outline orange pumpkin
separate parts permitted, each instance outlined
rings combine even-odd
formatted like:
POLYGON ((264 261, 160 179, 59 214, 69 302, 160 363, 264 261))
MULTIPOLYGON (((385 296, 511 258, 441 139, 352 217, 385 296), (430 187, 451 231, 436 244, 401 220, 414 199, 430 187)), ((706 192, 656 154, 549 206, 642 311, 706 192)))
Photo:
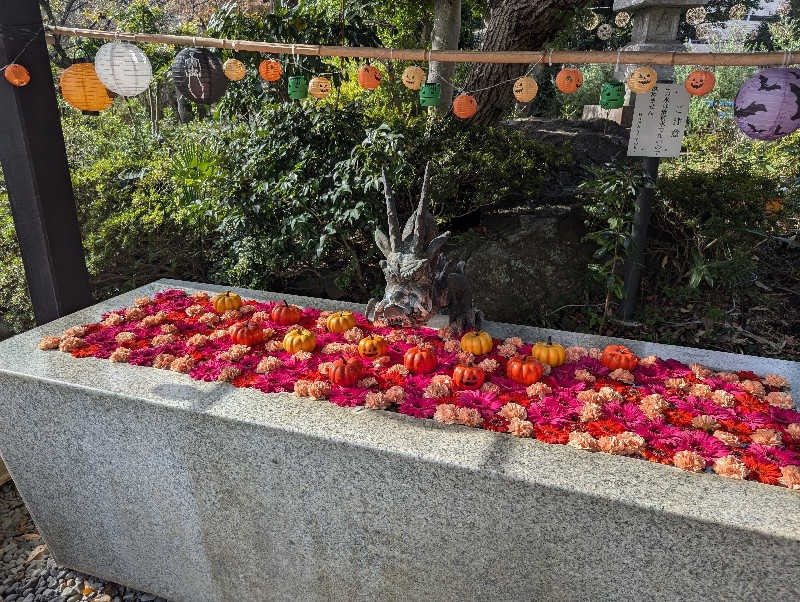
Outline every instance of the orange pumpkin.
POLYGON ((431 348, 427 346, 415 346, 406 351, 403 362, 405 367, 411 372, 417 374, 432 372, 436 367, 437 363, 437 357, 431 348))
POLYGON ((541 363, 534 356, 522 356, 518 355, 509 359, 506 365, 506 375, 512 380, 520 384, 529 385, 539 381, 542 375, 543 368, 541 363))
POLYGON ((483 331, 469 331, 462 336, 461 341, 461 347, 462 351, 470 352, 474 355, 482 355, 490 352, 493 347, 493 340, 490 334, 483 331))
POLYGON ((583 76, 580 70, 572 68, 563 68, 557 75, 555 81, 557 89, 564 93, 573 93, 580 89, 583 84, 583 76))
POLYGON ((337 333, 341 333, 353 328, 356 324, 355 318, 351 312, 345 311, 332 313, 326 320, 326 327, 329 332, 337 333))
POLYGON ((384 355, 387 349, 387 343, 384 338, 378 335, 370 335, 361 339, 358 348, 360 356, 366 359, 372 359, 384 355))
POLYGON ((698 69, 691 72, 685 81, 685 88, 690 95, 699 96, 704 96, 713 90, 716 82, 714 74, 710 71, 698 69))
POLYGON ((294 305, 289 305, 285 300, 272 308, 271 315, 272 321, 280 325, 289 325, 296 324, 300 320, 302 313, 302 309, 294 305))
POLYGON ((467 119, 475 115, 477 108, 477 102, 473 96, 465 94, 461 94, 454 99, 453 106, 453 112, 458 118, 467 119))
POLYGON ((237 310, 241 307, 242 303, 241 297, 237 294, 230 291, 216 295, 212 299, 212 303, 214 308, 217 313, 222 314, 229 310, 237 310))
POLYGON ((622 369, 630 371, 634 369, 638 363, 638 357, 625 347, 620 345, 608 345, 603 352, 600 360, 602 364, 611 370, 622 369))
POLYGON ((17 87, 22 87, 26 85, 30 82, 30 75, 28 71, 24 66, 14 63, 7 65, 4 71, 4 75, 8 82, 17 87))
POLYGON ((270 59, 265 59, 260 63, 258 68, 260 76, 265 80, 269 82, 274 82, 279 80, 282 74, 282 67, 277 61, 270 59))
POLYGON ((363 65, 358 73, 358 83, 364 88, 368 90, 373 90, 380 85, 382 78, 382 74, 378 69, 371 65, 363 65))
POLYGON ((565 348, 558 343, 552 343, 552 337, 548 336, 547 342, 537 342, 532 348, 531 355, 540 361, 548 364, 552 367, 556 367, 562 365, 565 361, 565 348))
POLYGON ((346 359, 342 357, 334 361, 328 369, 327 375, 331 381, 335 384, 346 387, 355 385, 361 378, 363 374, 363 365, 360 359, 354 357, 346 359))
POLYGON ((259 326, 249 322, 242 322, 232 325, 229 330, 230 337, 233 343, 251 346, 263 342, 264 338, 263 330, 259 326))
POLYGON ((467 364, 460 364, 455 367, 453 373, 453 381, 457 389, 475 390, 480 388, 483 384, 485 380, 485 375, 484 370, 472 363, 467 364))

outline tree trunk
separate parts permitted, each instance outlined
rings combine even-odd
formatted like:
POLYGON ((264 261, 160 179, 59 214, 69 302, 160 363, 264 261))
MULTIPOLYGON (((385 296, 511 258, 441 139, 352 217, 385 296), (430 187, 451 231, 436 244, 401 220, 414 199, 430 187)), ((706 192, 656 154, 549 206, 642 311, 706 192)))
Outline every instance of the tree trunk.
MULTIPOLYGON (((576 9, 584 6, 588 0, 490 0, 490 15, 481 45, 481 51, 536 50, 542 48, 558 31, 564 27, 576 9)), ((515 64, 485 63, 473 65, 465 83, 465 90, 481 90, 473 94, 478 102, 478 110, 472 121, 477 124, 488 125, 498 120, 506 109, 515 101, 512 92, 513 81, 485 90, 480 89, 522 76, 530 67, 525 64, 515 64)))
MULTIPOLYGON (((434 0, 434 19, 432 35, 432 50, 457 50, 459 45, 461 18, 461 0, 434 0)), ((441 84, 441 100, 436 110, 438 114, 445 114, 449 111, 453 96, 453 86, 448 82, 452 80, 456 63, 431 61, 428 81, 441 84)))

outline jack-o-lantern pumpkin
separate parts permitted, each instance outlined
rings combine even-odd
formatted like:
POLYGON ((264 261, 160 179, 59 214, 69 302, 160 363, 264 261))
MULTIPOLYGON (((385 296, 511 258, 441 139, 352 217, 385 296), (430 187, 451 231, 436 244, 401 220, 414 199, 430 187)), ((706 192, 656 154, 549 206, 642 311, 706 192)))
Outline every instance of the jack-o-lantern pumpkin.
POLYGON ((229 291, 214 296, 212 299, 212 305, 217 313, 222 314, 229 310, 237 310, 241 307, 242 303, 241 297, 237 294, 229 291))
POLYGON ((411 372, 417 374, 427 373, 432 371, 436 368, 437 362, 437 357, 433 350, 427 346, 422 345, 409 348, 404 355, 403 364, 411 372))
POLYGON ((293 354, 299 351, 303 351, 310 352, 314 350, 316 346, 316 337, 314 333, 304 328, 291 330, 285 334, 283 341, 283 348, 289 353, 293 354))
POLYGON ((574 93, 582 87, 583 83, 583 76, 580 70, 572 68, 565 68, 560 70, 556 77, 555 82, 557 89, 564 93, 574 93))
POLYGON ((490 352, 493 347, 493 339, 487 332, 481 331, 471 331, 464 334, 461 339, 461 347, 462 351, 470 352, 474 355, 482 355, 490 352))
POLYGON ((620 108, 623 106, 625 97, 625 85, 620 81, 616 80, 612 80, 604 83, 601 89, 600 104, 601 108, 608 110, 620 108))
POLYGON ((640 66, 633 70, 628 79, 628 86, 631 91, 638 94, 646 93, 652 90, 655 86, 657 82, 657 73, 652 67, 646 66, 640 66))
POLYGON ((415 65, 406 68, 403 72, 401 78, 403 84, 408 88, 415 91, 420 89, 426 78, 425 70, 415 65))
POLYGON ((425 83, 421 88, 419 94, 421 106, 435 106, 439 105, 441 97, 441 88, 440 84, 431 82, 432 83, 425 83))
POLYGON ((300 319, 303 311, 297 306, 288 304, 285 300, 273 307, 271 314, 272 321, 280 325, 289 325, 296 324, 300 319))
POLYGON ((338 333, 342 333, 352 328, 356 325, 356 320, 352 313, 348 311, 332 313, 326 320, 326 327, 329 332, 338 333))
POLYGON ((690 95, 699 96, 703 96, 712 91, 716 83, 715 76, 711 71, 698 69, 691 72, 685 81, 685 88, 690 95))
POLYGON ((525 103, 529 102, 535 98, 538 92, 538 84, 534 78, 526 76, 517 79, 513 85, 512 92, 518 102, 525 103))
POLYGON ((454 368, 452 380, 457 389, 476 390, 482 386, 485 380, 485 375, 484 370, 472 363, 467 364, 459 364, 454 368))
POLYGON ((625 347, 620 345, 608 345, 604 350, 601 356, 600 360, 602 364, 611 370, 622 369, 630 371, 634 369, 638 363, 638 357, 625 347))
POLYGON ((376 335, 370 335, 361 339, 358 346, 359 354, 366 359, 374 359, 385 354, 387 349, 387 342, 382 336, 376 335))
POLYGON ((320 76, 310 79, 308 91, 311 96, 319 99, 327 97, 331 91, 331 82, 327 78, 320 76))
POLYGON ((531 355, 524 356, 518 355, 509 359, 506 365, 506 375, 513 381, 527 386, 539 381, 542 375, 543 369, 541 362, 531 355))
POLYGON ((279 62, 272 59, 266 59, 260 62, 258 70, 260 75, 265 81, 274 82, 279 80, 282 74, 282 68, 279 62))
POLYGON ((382 80, 382 73, 375 67, 371 65, 363 65, 358 72, 358 82, 361 87, 368 90, 374 90, 379 86, 382 80))
POLYGON ((327 376, 333 383, 341 386, 348 387, 355 385, 361 379, 364 370, 363 365, 360 359, 353 357, 346 359, 342 357, 334 361, 327 370, 327 376))
POLYGON ((540 361, 548 364, 552 367, 560 366, 564 363, 566 354, 563 346, 557 343, 552 343, 552 337, 548 336, 547 342, 538 342, 531 348, 531 355, 540 361))
POLYGON ((264 332, 258 325, 249 322, 238 323, 231 326, 229 330, 230 337, 233 343, 251 346, 256 345, 263 342, 264 338, 264 332))
POLYGON ((475 115, 477 108, 477 101, 473 96, 465 94, 461 94, 454 99, 453 104, 453 112, 458 118, 467 119, 475 115))

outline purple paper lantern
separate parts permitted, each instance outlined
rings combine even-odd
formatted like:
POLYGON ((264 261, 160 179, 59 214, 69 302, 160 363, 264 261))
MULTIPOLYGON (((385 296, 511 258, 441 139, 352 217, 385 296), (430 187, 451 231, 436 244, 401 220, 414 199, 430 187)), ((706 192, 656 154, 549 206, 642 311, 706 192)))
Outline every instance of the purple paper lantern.
POLYGON ((761 70, 746 81, 741 87, 734 102, 734 116, 739 127, 748 137, 759 140, 774 140, 787 135, 800 128, 800 69, 771 68, 761 70))

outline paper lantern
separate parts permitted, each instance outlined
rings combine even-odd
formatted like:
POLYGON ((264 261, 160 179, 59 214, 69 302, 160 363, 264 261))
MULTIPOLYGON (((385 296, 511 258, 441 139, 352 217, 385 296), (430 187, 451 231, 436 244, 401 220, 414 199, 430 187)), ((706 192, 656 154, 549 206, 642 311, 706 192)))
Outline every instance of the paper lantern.
POLYGON ((473 96, 465 94, 461 94, 454 99, 453 106, 453 112, 458 118, 467 119, 475 115, 477 108, 477 101, 473 96))
POLYGON ((282 74, 282 68, 279 62, 272 59, 264 59, 259 65, 259 74, 265 81, 272 82, 278 81, 282 74))
POLYGON ((800 70, 796 69, 770 68, 761 70, 745 81, 739 90, 734 102, 734 116, 739 127, 748 137, 760 140, 774 140, 791 133, 800 128, 800 70))
POLYGON ((308 91, 310 95, 316 98, 324 98, 330 94, 331 90, 331 83, 327 78, 319 76, 320 77, 315 77, 309 82, 308 91))
POLYGON ((688 24, 695 26, 705 21, 707 14, 706 10, 703 6, 699 6, 687 10, 686 15, 686 20, 688 24))
POLYGON ((517 79, 514 84, 512 91, 516 99, 520 102, 525 103, 529 102, 535 98, 538 92, 538 85, 535 79, 531 77, 525 76, 517 79))
POLYGON ((601 40, 605 41, 610 39, 613 33, 613 29, 611 25, 604 23, 597 28, 597 37, 601 40))
POLYGON ((112 105, 112 99, 107 89, 97 76, 94 64, 90 62, 80 62, 72 65, 62 73, 59 82, 63 98, 70 105, 80 110, 85 114, 96 114, 112 105))
POLYGON ((296 75, 288 77, 288 95, 290 99, 302 99, 307 97, 308 93, 308 83, 305 76, 301 75, 296 75))
POLYGON ((698 39, 708 39, 714 32, 714 28, 713 24, 707 22, 703 22, 695 26, 695 31, 698 39))
POLYGON ((224 74, 222 62, 217 55, 204 48, 185 48, 178 53, 172 65, 172 75, 177 90, 188 99, 201 104, 212 104, 220 99, 224 95, 228 81, 224 74))
POLYGON ((8 82, 17 87, 25 87, 30 81, 30 75, 28 71, 24 66, 14 63, 7 65, 4 71, 4 76, 8 82))
POLYGON ((381 72, 373 66, 369 65, 363 65, 358 72, 358 83, 364 88, 368 90, 373 90, 380 85, 382 78, 381 72))
POLYGON ((419 90, 426 79, 426 74, 424 70, 417 66, 408 66, 403 72, 401 78, 403 84, 408 88, 412 90, 419 90))
POLYGON ((630 21, 630 14, 624 11, 620 11, 615 17, 615 23, 618 27, 623 28, 627 26, 630 21))
POLYGON ((571 68, 564 68, 556 76, 555 82, 557 89, 564 93, 574 93, 583 85, 583 76, 580 70, 571 68))
POLYGON ((228 58, 223 65, 223 72, 228 79, 234 81, 238 81, 244 78, 246 74, 246 66, 240 60, 233 58, 228 58))
POLYGON ((729 15, 730 19, 735 20, 742 20, 745 16, 747 12, 747 7, 743 4, 736 4, 731 7, 729 11, 729 15))
POLYGON ((581 19, 582 24, 585 30, 590 31, 595 29, 599 25, 600 21, 600 17, 593 11, 589 11, 588 13, 584 15, 581 19))
POLYGON ((653 89, 657 82, 657 73, 652 67, 646 66, 636 67, 628 79, 628 86, 631 91, 638 94, 646 93, 653 89))
POLYGON ((695 96, 703 96, 709 93, 715 86, 715 76, 711 71, 697 69, 691 72, 685 81, 685 87, 688 93, 695 96))
POLYGON ((625 96, 625 85, 620 81, 612 80, 604 83, 601 90, 600 105, 603 109, 615 109, 623 107, 625 96))
POLYGON ((133 44, 120 42, 111 42, 100 47, 95 56, 94 64, 97 76, 107 89, 122 96, 129 97, 135 96, 147 90, 152 79, 152 68, 149 60, 143 51, 133 44))
POLYGON ((421 88, 419 94, 421 106, 436 106, 440 103, 441 93, 441 88, 439 83, 425 83, 421 88))

